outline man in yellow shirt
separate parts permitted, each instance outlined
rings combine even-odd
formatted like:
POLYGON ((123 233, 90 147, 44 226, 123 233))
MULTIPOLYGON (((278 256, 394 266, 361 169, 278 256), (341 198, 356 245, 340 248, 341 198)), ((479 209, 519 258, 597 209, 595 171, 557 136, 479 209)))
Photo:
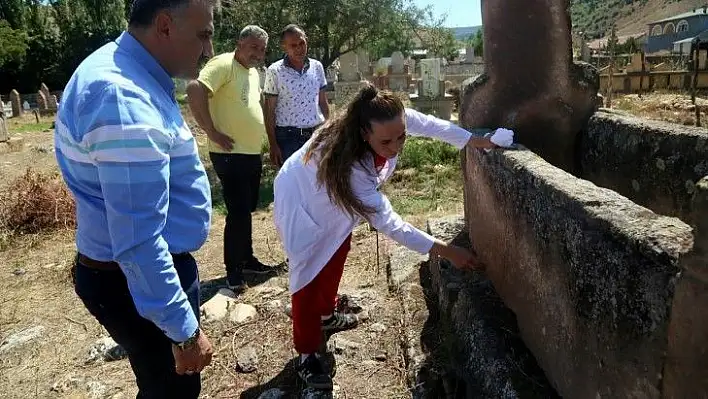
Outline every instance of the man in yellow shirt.
POLYGON ((190 108, 199 125, 207 133, 210 158, 221 184, 227 213, 224 235, 224 260, 229 288, 239 292, 245 288, 244 273, 270 274, 275 268, 264 265, 254 257, 252 245, 252 213, 257 206, 262 166, 261 148, 266 135, 262 107, 262 98, 259 73, 256 67, 263 62, 268 39, 267 33, 258 26, 250 25, 241 30, 235 51, 218 55, 210 60, 201 71, 198 79, 189 83, 187 90, 190 108))

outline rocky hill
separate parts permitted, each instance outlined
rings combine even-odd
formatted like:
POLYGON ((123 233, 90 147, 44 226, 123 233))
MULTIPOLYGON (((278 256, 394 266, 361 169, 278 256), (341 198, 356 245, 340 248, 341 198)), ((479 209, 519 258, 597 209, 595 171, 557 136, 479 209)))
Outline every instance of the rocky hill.
POLYGON ((599 38, 608 34, 612 23, 616 23, 619 36, 640 33, 646 31, 646 24, 652 21, 665 18, 688 11, 694 8, 708 4, 708 0, 571 0, 571 15, 573 26, 575 32, 585 32, 588 38, 599 38))

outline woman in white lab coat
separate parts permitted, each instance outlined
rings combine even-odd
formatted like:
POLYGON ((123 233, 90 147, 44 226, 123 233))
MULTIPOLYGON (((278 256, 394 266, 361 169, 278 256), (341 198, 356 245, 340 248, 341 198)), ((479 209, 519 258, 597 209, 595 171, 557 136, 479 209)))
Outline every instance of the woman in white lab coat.
POLYGON ((345 112, 326 122, 304 146, 284 163, 274 182, 274 213, 275 223, 289 261, 289 282, 292 300, 293 335, 296 351, 302 355, 298 373, 308 386, 319 389, 331 389, 332 381, 315 354, 321 343, 322 331, 331 333, 356 327, 358 321, 355 315, 334 313, 336 295, 354 228, 363 221, 367 221, 376 229, 402 245, 422 254, 430 253, 444 257, 460 268, 475 268, 475 258, 469 250, 444 243, 402 220, 379 189, 395 170, 397 159, 408 134, 437 138, 461 149, 468 145, 486 149, 498 146, 510 146, 513 141, 513 131, 498 128, 489 138, 477 137, 452 123, 404 107, 400 99, 367 83, 353 99, 345 112))

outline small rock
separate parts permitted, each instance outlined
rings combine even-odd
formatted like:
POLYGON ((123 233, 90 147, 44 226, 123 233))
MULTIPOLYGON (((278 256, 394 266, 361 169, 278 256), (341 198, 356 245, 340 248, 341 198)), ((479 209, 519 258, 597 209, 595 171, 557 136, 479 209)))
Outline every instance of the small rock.
POLYGON ((256 351, 254 347, 250 346, 246 346, 246 347, 239 349, 236 354, 237 370, 243 373, 251 373, 257 370, 258 356, 256 351))
POLYGON ((368 310, 367 309, 363 309, 357 316, 360 322, 364 322, 369 320, 370 319, 370 315, 368 310))
POLYGON ((380 362, 385 362, 387 359, 387 354, 385 353, 379 353, 381 354, 377 354, 374 359, 380 362))
POLYGON ((372 324, 369 328, 369 331, 378 333, 382 333, 386 331, 386 329, 387 329, 385 325, 381 323, 374 323, 376 324, 372 324))
POLYGON ((108 387, 102 383, 97 381, 88 381, 86 384, 86 388, 89 394, 89 398, 94 399, 102 399, 106 394, 108 387))
POLYGON ((276 286, 261 286, 253 287, 252 291, 258 298, 265 299, 270 298, 281 294, 286 291, 284 288, 276 286))
POLYGON ((18 268, 13 271, 13 274, 16 276, 21 276, 25 274, 26 274, 26 270, 22 268, 18 268))
POLYGON ((258 398, 259 399, 279 399, 284 397, 285 396, 285 392, 277 388, 272 388, 262 393, 258 398))
POLYGON ((282 309, 283 309, 283 304, 282 300, 273 300, 263 305, 263 308, 267 311, 276 311, 282 309))
POLYGON ((349 349, 354 350, 358 350, 361 346, 362 345, 356 342, 346 340, 341 338, 337 338, 335 342, 335 352, 339 354, 343 353, 344 351, 349 349))
POLYGON ((257 310, 252 306, 247 304, 239 303, 234 306, 232 311, 229 314, 229 321, 236 324, 241 324, 253 319, 257 316, 257 310))
POLYGON ((51 391, 59 393, 65 393, 77 388, 84 382, 84 379, 85 378, 71 375, 62 380, 54 383, 50 389, 51 391))
POLYGON ((49 263, 51 264, 47 264, 41 267, 44 269, 51 269, 53 268, 58 264, 54 263, 49 263))
POLYGON ((9 336, 0 346, 0 354, 4 353, 17 348, 30 342, 42 336, 45 330, 45 326, 36 326, 31 328, 24 330, 9 336))
POLYGON ((292 318, 292 305, 293 304, 289 303, 284 307, 284 312, 287 316, 292 318))
POLYGON ((232 308, 235 302, 234 294, 231 290, 225 289, 220 289, 215 296, 201 306, 200 310, 204 318, 205 322, 210 322, 224 319, 228 313, 230 308, 232 308))
POLYGON ((91 363, 99 360, 110 361, 114 361, 123 359, 127 357, 127 353, 123 347, 119 345, 110 337, 104 337, 95 342, 89 352, 87 363, 91 363))

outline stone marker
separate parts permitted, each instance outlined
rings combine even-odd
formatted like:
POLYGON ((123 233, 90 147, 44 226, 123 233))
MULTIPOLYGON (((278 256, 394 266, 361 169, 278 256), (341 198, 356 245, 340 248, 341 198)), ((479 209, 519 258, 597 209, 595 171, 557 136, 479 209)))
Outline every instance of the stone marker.
POLYGON ((10 94, 10 100, 12 108, 13 116, 13 117, 17 117, 21 115, 23 110, 22 107, 21 100, 19 92, 16 91, 18 90, 12 90, 10 94))
POLYGON ((4 110, 0 109, 0 143, 6 142, 9 141, 9 135, 6 123, 5 115, 4 110))
POLYGON ((358 91, 362 87, 364 83, 361 79, 361 75, 359 71, 358 58, 357 53, 353 52, 349 52, 339 56, 340 68, 340 80, 334 83, 335 93, 335 103, 337 110, 341 110, 346 107, 351 99, 358 91))
POLYGON ((599 89, 599 78, 596 68, 586 63, 574 64, 572 60, 569 6, 570 0, 526 0, 523 13, 517 10, 518 4, 512 1, 483 1, 482 5, 485 57, 485 73, 468 86, 462 95, 467 106, 460 116, 466 128, 495 128, 501 126, 514 129, 516 140, 556 166, 575 173, 579 168, 576 154, 577 136, 595 110, 596 95, 599 89))

